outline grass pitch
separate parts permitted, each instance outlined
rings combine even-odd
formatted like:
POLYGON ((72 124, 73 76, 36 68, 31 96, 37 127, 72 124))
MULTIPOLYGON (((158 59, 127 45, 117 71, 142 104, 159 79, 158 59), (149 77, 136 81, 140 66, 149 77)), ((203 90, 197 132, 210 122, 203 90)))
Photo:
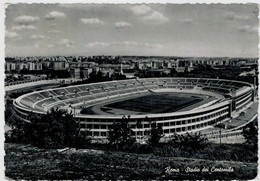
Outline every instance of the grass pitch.
POLYGON ((135 98, 127 100, 121 101, 106 105, 104 107, 102 110, 107 111, 114 109, 121 109, 138 112, 153 113, 164 113, 173 112, 181 109, 185 107, 190 106, 199 102, 203 100, 203 98, 189 94, 171 93, 155 93, 157 94, 153 94, 145 96, 135 98))

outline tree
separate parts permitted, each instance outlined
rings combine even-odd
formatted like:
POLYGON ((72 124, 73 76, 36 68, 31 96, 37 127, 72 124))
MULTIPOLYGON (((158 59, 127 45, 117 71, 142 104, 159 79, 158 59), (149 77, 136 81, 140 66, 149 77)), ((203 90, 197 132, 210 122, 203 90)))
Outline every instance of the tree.
POLYGON ((142 123, 140 119, 137 119, 136 126, 139 130, 139 136, 140 134, 139 138, 141 138, 141 134, 140 130, 142 127, 142 123))
POLYGON ((130 145, 134 144, 136 140, 132 137, 133 133, 132 129, 130 128, 128 123, 130 119, 130 117, 126 118, 127 117, 123 116, 121 121, 118 123, 114 123, 112 126, 111 130, 109 130, 108 135, 109 144, 112 145, 116 146, 117 149, 123 149, 129 146, 130 145))
POLYGON ((16 125, 13 129, 7 132, 6 131, 5 138, 5 142, 8 143, 10 142, 15 143, 28 143, 26 139, 27 138, 24 131, 23 127, 24 126, 22 125, 26 123, 19 123, 21 124, 16 125))
MULTIPOLYGON (((36 127, 41 127, 44 129, 44 133, 45 145, 48 147, 55 147, 53 148, 61 147, 72 146, 74 139, 78 136, 79 132, 79 125, 73 118, 73 117, 72 113, 68 113, 66 110, 52 109, 47 113, 47 114, 41 117, 40 122, 39 121, 35 121, 36 127)), ((38 130, 39 132, 37 133, 41 133, 43 131, 38 130)))
POLYGON ((172 76, 176 76, 178 72, 177 72, 175 68, 171 68, 170 76, 171 75, 172 76))
POLYGON ((79 122, 77 122, 73 119, 73 115, 65 110, 51 109, 47 114, 39 116, 32 114, 30 116, 30 123, 25 123, 17 125, 11 134, 11 137, 19 139, 18 141, 23 142, 30 143, 35 146, 46 148, 57 148, 72 147, 75 145, 79 146, 81 144, 79 140, 84 141, 83 145, 90 142, 89 137, 87 139, 86 135, 80 135, 79 133, 80 131, 79 122))
POLYGON ((242 134, 246 140, 246 143, 251 144, 255 147, 253 148, 257 148, 258 138, 258 130, 257 121, 253 122, 251 122, 244 127, 243 130, 242 134))
POLYGON ((99 72, 93 72, 89 74, 89 79, 94 82, 99 82, 103 80, 104 79, 102 75, 102 72, 98 71, 99 72))
POLYGON ((116 72, 114 72, 111 76, 111 80, 122 80, 126 79, 126 76, 116 72))
POLYGON ((158 144, 160 140, 164 135, 163 136, 163 131, 162 126, 158 125, 157 127, 155 124, 152 124, 152 128, 150 134, 150 138, 149 136, 148 143, 149 145, 154 146, 158 144))
POLYGON ((15 120, 12 101, 9 97, 7 97, 5 103, 5 113, 4 111, 5 117, 5 123, 9 125, 9 126, 13 126, 14 123, 15 125, 15 120))

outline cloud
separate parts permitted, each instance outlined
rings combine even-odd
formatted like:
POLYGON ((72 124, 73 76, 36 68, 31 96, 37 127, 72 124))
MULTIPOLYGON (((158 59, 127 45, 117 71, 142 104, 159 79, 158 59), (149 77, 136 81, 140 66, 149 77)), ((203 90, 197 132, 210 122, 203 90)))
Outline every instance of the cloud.
POLYGON ((121 46, 130 47, 138 47, 147 48, 160 49, 164 47, 160 44, 145 43, 141 42, 131 41, 127 41, 119 42, 115 41, 111 43, 107 42, 100 42, 96 41, 98 42, 92 42, 87 44, 88 49, 89 48, 100 47, 117 46, 123 47, 121 46))
POLYGON ((55 46, 53 44, 49 44, 48 47, 49 48, 53 48, 55 46))
POLYGON ((64 39, 60 40, 57 44, 60 46, 68 48, 71 48, 75 46, 75 41, 71 41, 67 39, 64 39))
MULTIPOLYGON (((84 11, 93 9, 93 5, 86 3, 87 4, 79 3, 81 4, 77 3, 73 3, 67 4, 61 3, 56 5, 62 8, 67 8, 71 10, 71 9, 80 10, 84 10, 84 11)), ((94 8, 98 8, 102 9, 103 6, 97 6, 94 8)))
POLYGON ((146 43, 143 45, 149 48, 162 49, 163 47, 163 45, 159 44, 154 44, 146 43))
POLYGON ((15 32, 11 32, 7 30, 5 32, 5 36, 6 38, 15 39, 21 39, 21 36, 15 32))
POLYGON ((39 48, 39 45, 38 44, 34 44, 33 47, 35 48, 39 48))
POLYGON ((13 25, 12 30, 16 31, 29 30, 36 30, 37 28, 35 26, 31 25, 17 25, 19 26, 14 26, 13 25))
POLYGON ((57 27, 57 24, 53 23, 48 25, 50 28, 54 28, 57 27))
POLYGON ((52 33, 57 34, 55 33, 60 33, 60 31, 56 30, 49 30, 48 33, 52 33))
POLYGON ((144 20, 155 21, 160 22, 164 22, 168 21, 168 18, 166 17, 161 13, 157 11, 155 11, 151 14, 143 17, 144 20))
POLYGON ((82 21, 81 22, 85 24, 99 24, 103 25, 105 23, 103 21, 97 18, 84 18, 80 20, 82 21))
POLYGON ((229 20, 245 20, 249 19, 249 16, 245 15, 237 15, 233 13, 230 13, 230 12, 226 14, 225 13, 224 17, 229 20))
POLYGON ((102 47, 106 46, 109 46, 110 44, 111 43, 101 42, 90 42, 92 43, 88 43, 87 46, 87 47, 91 48, 95 47, 99 46, 97 47, 104 46, 102 47))
POLYGON ((30 38, 32 39, 36 39, 34 40, 38 39, 42 39, 47 38, 43 35, 31 35, 30 38))
POLYGON ((119 45, 132 46, 139 46, 139 43, 134 41, 126 41, 122 42, 116 43, 114 44, 119 45))
POLYGON ((134 15, 139 16, 141 16, 146 15, 152 11, 152 9, 148 6, 143 4, 141 5, 135 6, 131 8, 131 12, 132 11, 134 15))
POLYGON ((193 19, 189 18, 187 18, 182 20, 181 21, 181 22, 189 24, 193 22, 193 19))
POLYGON ((141 5, 135 6, 130 9, 134 15, 139 16, 142 20, 147 21, 153 22, 154 23, 158 23, 158 22, 160 23, 168 21, 168 18, 164 16, 164 14, 160 12, 154 10, 148 6, 143 4, 141 5))
POLYGON ((160 44, 145 43, 141 42, 131 41, 125 41, 121 42, 114 42, 116 46, 117 45, 121 45, 133 47, 139 46, 140 47, 154 48, 159 49, 163 48, 164 47, 160 44))
POLYGON ((239 28, 240 33, 241 32, 252 33, 257 33, 258 31, 258 27, 256 26, 242 26, 240 27, 239 28))
POLYGON ((66 18, 66 16, 63 12, 53 11, 51 13, 50 11, 47 15, 46 13, 45 19, 48 20, 61 19, 66 18))
POLYGON ((15 19, 14 22, 19 24, 22 25, 29 25, 37 22, 39 19, 38 17, 29 16, 23 15, 25 16, 20 16, 15 19))
POLYGON ((127 22, 117 22, 117 24, 116 22, 114 26, 118 29, 129 28, 133 26, 129 23, 127 22))

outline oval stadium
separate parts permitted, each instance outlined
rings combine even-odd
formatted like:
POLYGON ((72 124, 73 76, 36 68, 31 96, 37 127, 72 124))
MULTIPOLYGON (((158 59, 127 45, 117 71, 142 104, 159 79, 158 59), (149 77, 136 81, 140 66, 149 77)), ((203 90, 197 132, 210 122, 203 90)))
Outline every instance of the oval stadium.
MULTIPOLYGON (((65 109, 73 114, 75 121, 79 121, 81 131, 89 130, 90 136, 97 140, 106 140, 109 130, 113 124, 121 121, 123 117, 129 118, 129 125, 133 131, 133 136, 144 139, 148 136, 151 129, 151 123, 162 126, 164 133, 164 140, 176 133, 181 134, 189 132, 199 132, 206 133, 213 132, 216 125, 227 122, 230 122, 253 104, 255 97, 255 87, 251 84, 245 82, 230 80, 203 78, 192 78, 168 77, 166 78, 145 78, 121 80, 70 86, 36 91, 22 95, 14 100, 14 104, 16 115, 24 121, 28 121, 31 114, 43 115, 53 108, 65 109), (142 123, 138 126, 137 127, 137 123, 142 123)), ((229 130, 234 130, 242 125, 238 125, 229 130)))

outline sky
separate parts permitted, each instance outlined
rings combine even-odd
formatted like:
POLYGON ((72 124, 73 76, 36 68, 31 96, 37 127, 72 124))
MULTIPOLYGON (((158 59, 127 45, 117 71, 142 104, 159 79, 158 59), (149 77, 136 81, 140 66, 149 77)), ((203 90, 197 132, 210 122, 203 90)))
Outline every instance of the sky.
POLYGON ((5 52, 6 56, 53 56, 62 55, 67 56, 120 55, 169 56, 200 57, 258 57, 258 44, 259 40, 258 31, 259 24, 258 15, 258 5, 254 4, 212 4, 208 5, 202 4, 170 4, 166 5, 150 4, 115 5, 101 4, 97 5, 91 4, 11 4, 6 8, 5 29, 5 52))

